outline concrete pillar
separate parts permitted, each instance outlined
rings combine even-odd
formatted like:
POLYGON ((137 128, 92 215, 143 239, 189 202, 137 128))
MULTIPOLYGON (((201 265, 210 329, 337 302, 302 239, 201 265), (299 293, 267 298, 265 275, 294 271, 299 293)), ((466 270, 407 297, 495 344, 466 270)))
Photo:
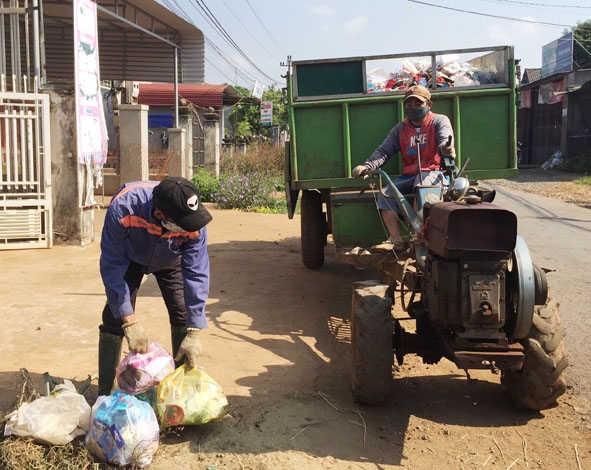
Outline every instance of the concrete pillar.
POLYGON ((169 137, 168 155, 170 159, 169 161, 168 174, 170 176, 181 176, 189 179, 190 177, 188 167, 189 167, 185 153, 186 149, 185 138, 185 129, 181 128, 172 128, 167 130, 169 137))
POLYGON ((86 193, 86 167, 78 162, 76 144, 76 111, 73 85, 61 84, 54 84, 44 87, 44 91, 50 95, 50 123, 43 123, 50 126, 51 140, 51 148, 49 152, 44 153, 44 157, 51 157, 51 172, 53 220, 53 240, 55 245, 73 245, 86 246, 94 241, 94 207, 85 205, 86 193))
POLYGON ((148 140, 148 112, 149 106, 145 105, 134 105, 126 104, 119 107, 119 140, 120 146, 119 161, 120 184, 132 181, 149 180, 148 140))
POLYGON ((217 113, 214 112, 204 113, 204 168, 214 176, 219 176, 220 150, 219 117, 217 113))

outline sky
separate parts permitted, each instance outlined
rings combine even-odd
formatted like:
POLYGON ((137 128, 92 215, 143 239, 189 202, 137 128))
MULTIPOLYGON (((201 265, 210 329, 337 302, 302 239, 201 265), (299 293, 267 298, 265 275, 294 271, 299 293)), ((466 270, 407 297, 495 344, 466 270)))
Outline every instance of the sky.
POLYGON ((277 89, 285 85, 286 64, 289 55, 293 61, 366 56, 513 45, 516 59, 521 59, 521 69, 542 67, 542 47, 560 37, 576 23, 591 20, 591 0, 390 0, 375 0, 367 3, 362 0, 157 0, 162 4, 202 30, 206 39, 206 83, 227 84, 252 88, 254 80, 266 88, 273 86, 277 89))

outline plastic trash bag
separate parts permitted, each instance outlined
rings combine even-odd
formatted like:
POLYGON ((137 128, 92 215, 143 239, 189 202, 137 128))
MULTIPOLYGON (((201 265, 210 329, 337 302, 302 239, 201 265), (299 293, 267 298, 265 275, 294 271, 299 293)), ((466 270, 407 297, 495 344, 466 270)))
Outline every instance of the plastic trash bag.
POLYGON ((64 380, 64 384, 57 385, 51 395, 38 398, 31 402, 25 402, 16 410, 6 416, 7 421, 4 431, 4 436, 13 435, 30 438, 52 445, 66 445, 76 437, 84 434, 88 431, 91 413, 91 408, 84 396, 78 393, 70 380, 64 380))
POLYGON ((92 409, 90 425, 85 440, 85 444, 90 453, 98 459, 107 463, 117 465, 131 465, 135 468, 143 468, 150 465, 159 445, 159 428, 157 419, 154 411, 148 403, 139 400, 132 395, 121 393, 116 390, 112 396, 99 396, 92 409))
POLYGON ((203 424, 222 417, 227 413, 228 402, 220 386, 206 373, 201 368, 186 369, 185 364, 183 364, 161 382, 157 388, 157 407, 161 428, 170 426, 203 424))
POLYGON ((116 378, 117 384, 120 390, 126 393, 134 395, 146 392, 151 388, 156 386, 162 379, 175 370, 175 364, 171 354, 159 343, 155 342, 149 344, 148 349, 146 353, 131 352, 126 355, 117 366, 116 373, 116 378))

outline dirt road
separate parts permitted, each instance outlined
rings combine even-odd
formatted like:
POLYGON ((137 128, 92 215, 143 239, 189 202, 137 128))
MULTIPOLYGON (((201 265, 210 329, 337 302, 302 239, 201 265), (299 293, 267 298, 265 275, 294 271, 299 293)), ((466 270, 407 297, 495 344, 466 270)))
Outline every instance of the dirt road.
MULTIPOLYGON (((329 246, 325 267, 317 272, 304 269, 299 256, 299 219, 290 220, 284 215, 269 215, 213 210, 214 220, 210 226, 210 253, 212 264, 212 285, 208 308, 209 328, 203 337, 202 365, 222 386, 233 408, 227 419, 165 435, 151 468, 156 470, 183 469, 438 469, 514 468, 572 469, 591 468, 591 407, 589 401, 570 388, 557 408, 538 413, 518 411, 508 403, 498 377, 488 372, 472 372, 470 380, 449 361, 427 367, 411 357, 397 372, 396 393, 388 407, 362 408, 352 403, 349 382, 349 317, 352 281, 376 278, 373 270, 359 271, 336 262, 329 246)), ((15 383, 19 368, 26 367, 38 382, 46 370, 55 377, 83 379, 96 370, 98 327, 104 296, 98 272, 98 243, 84 248, 59 246, 49 250, 0 252, 0 300, 4 322, 0 335, 3 352, 0 367, 0 409, 7 410, 16 394, 15 383)), ((155 281, 149 277, 141 289, 137 307, 145 327, 153 339, 170 346, 164 310, 155 281)), ((105 211, 96 211, 97 222, 105 211)))

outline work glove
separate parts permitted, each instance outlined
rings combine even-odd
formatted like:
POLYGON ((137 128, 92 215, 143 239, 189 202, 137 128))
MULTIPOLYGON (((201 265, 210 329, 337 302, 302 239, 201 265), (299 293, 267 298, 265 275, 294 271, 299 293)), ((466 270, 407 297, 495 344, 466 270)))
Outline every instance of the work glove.
POLYGON ((197 360, 202 351, 202 348, 199 336, 200 334, 200 330, 188 329, 187 333, 180 346, 177 354, 174 360, 178 362, 185 356, 185 365, 187 369, 193 369, 197 364, 197 360))
POLYGON ((148 348, 149 341, 144 329, 138 321, 134 321, 129 323, 125 323, 122 325, 123 331, 128 343, 129 349, 132 351, 140 353, 146 353, 148 348))
POLYGON ((448 140, 448 141, 440 145, 438 149, 439 150, 439 154, 445 157, 449 157, 453 159, 457 158, 456 157, 455 149, 451 141, 451 139, 448 140))
POLYGON ((365 172, 369 169, 364 165, 357 165, 352 171, 352 176, 356 178, 359 178, 364 176, 364 172, 365 172))

